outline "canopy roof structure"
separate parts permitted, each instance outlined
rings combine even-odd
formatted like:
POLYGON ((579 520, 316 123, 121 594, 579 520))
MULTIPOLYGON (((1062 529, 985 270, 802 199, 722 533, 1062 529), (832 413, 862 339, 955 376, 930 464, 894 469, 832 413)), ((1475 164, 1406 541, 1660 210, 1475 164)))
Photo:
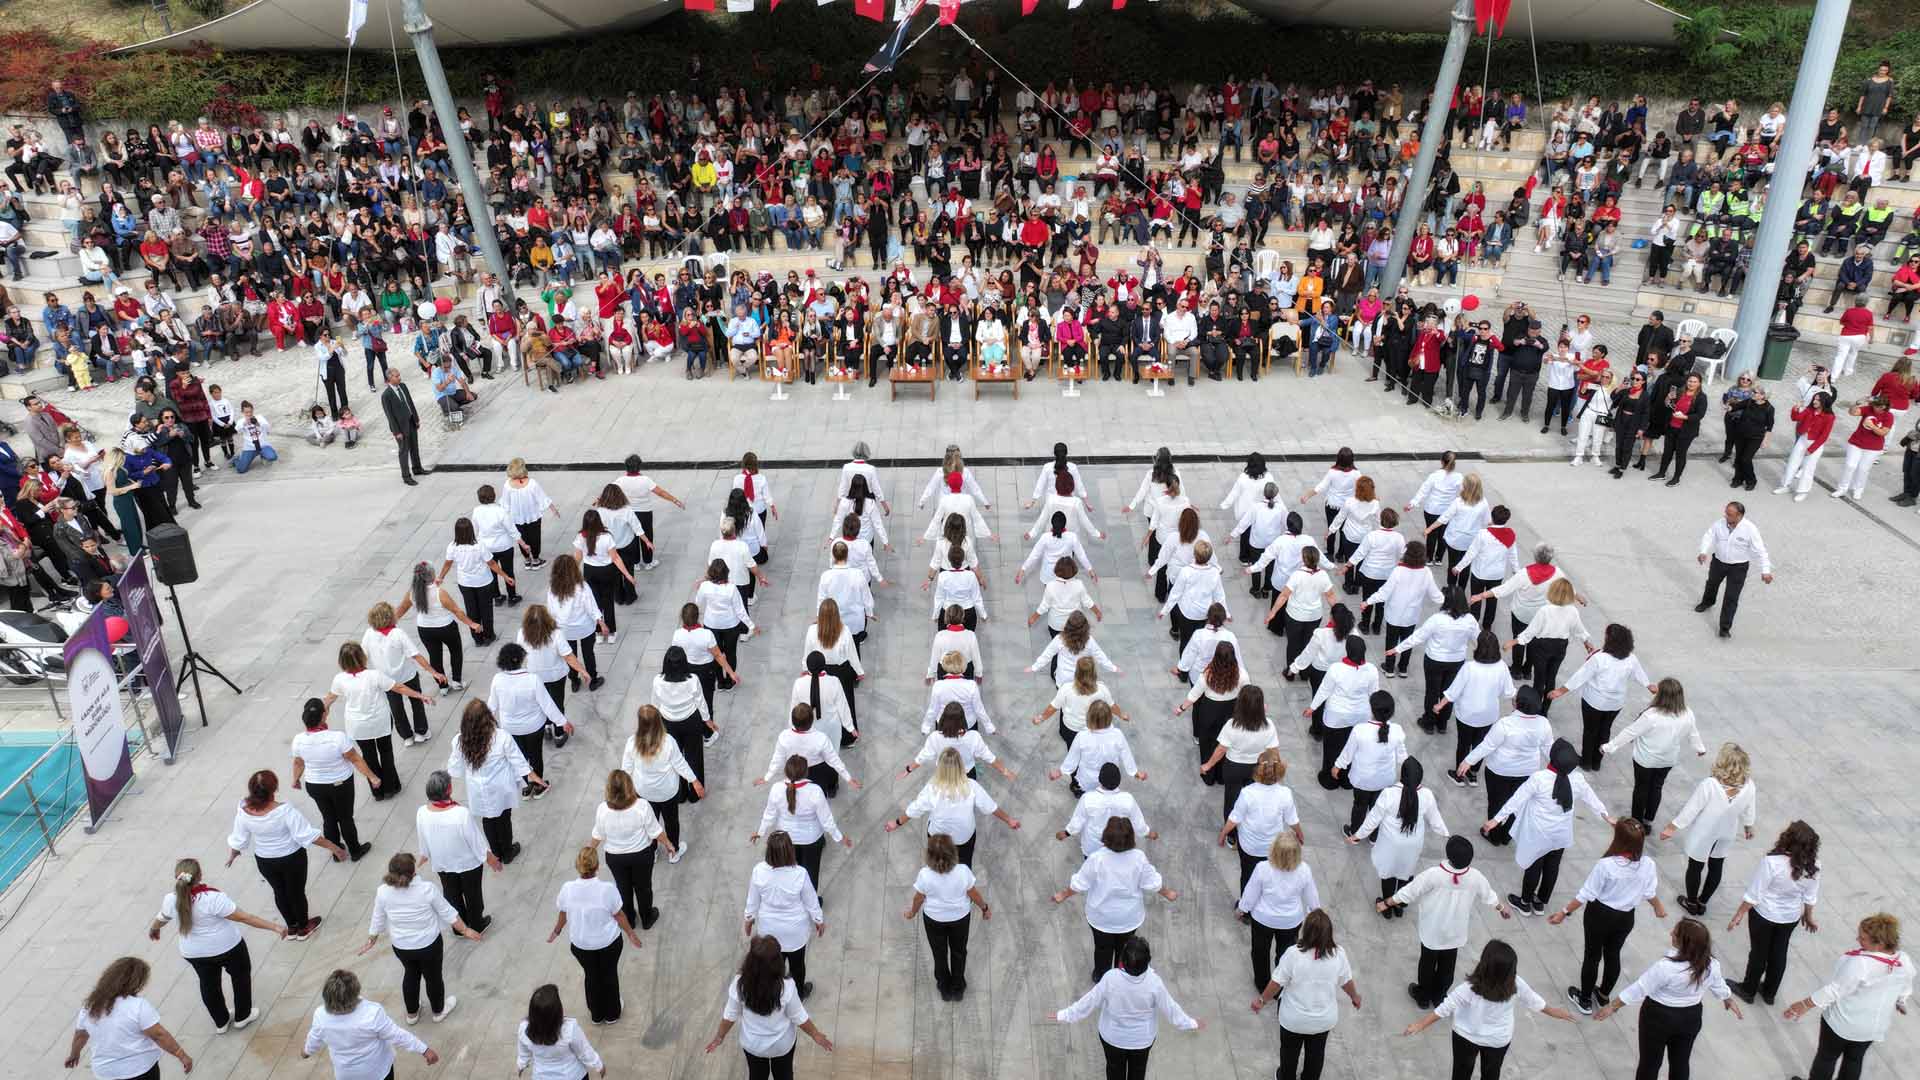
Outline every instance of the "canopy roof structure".
MULTIPOLYGON (((425 0, 440 45, 447 47, 512 44, 640 27, 681 9, 677 0, 425 0)), ((345 50, 346 5, 335 0, 256 0, 215 20, 125 49, 181 48, 202 43, 223 49, 345 50)), ((1673 23, 1686 17, 1649 0, 1513 0, 1507 31, 1514 34, 1534 33, 1543 40, 1662 45, 1673 42, 1673 23)), ((1451 0, 1235 0, 1249 10, 1281 22, 1409 32, 1444 32, 1451 0)), ((357 47, 387 50, 406 47, 398 0, 371 0, 369 18, 359 34, 357 47), (392 4, 391 35, 385 5, 392 4)), ((1100 18, 1100 11, 1087 10, 1085 18, 1100 18)))

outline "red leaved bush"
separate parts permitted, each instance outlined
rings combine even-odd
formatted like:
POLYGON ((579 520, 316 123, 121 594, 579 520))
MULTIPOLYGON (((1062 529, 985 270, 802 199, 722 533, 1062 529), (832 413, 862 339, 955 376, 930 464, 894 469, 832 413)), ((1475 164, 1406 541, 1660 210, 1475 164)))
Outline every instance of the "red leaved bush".
POLYGON ((107 62, 106 54, 112 46, 99 41, 63 42, 41 28, 0 32, 0 111, 38 113, 44 111, 49 82, 56 78, 64 80, 68 88, 85 99, 96 75, 107 62))

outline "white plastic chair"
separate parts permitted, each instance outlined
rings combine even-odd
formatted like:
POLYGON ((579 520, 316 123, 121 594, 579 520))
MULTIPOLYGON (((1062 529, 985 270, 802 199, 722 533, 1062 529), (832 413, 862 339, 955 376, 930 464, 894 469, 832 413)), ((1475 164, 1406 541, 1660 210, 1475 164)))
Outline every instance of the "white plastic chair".
POLYGON ((1737 331, 1727 328, 1711 331, 1710 337, 1724 346, 1721 357, 1715 358, 1698 358, 1695 366, 1704 366, 1703 381, 1705 386, 1711 387, 1716 375, 1724 375, 1724 370, 1738 339, 1737 331))
POLYGON ((1280 254, 1276 249, 1264 248, 1254 253, 1254 270, 1257 277, 1262 278, 1268 278, 1276 274, 1281 260, 1280 254))
POLYGON ((1681 321, 1675 329, 1676 337, 1698 339, 1708 334, 1708 326, 1702 319, 1690 318, 1681 321))
POLYGON ((717 276, 723 281, 730 275, 730 253, 724 252, 709 252, 704 257, 704 265, 707 270, 715 271, 717 276))

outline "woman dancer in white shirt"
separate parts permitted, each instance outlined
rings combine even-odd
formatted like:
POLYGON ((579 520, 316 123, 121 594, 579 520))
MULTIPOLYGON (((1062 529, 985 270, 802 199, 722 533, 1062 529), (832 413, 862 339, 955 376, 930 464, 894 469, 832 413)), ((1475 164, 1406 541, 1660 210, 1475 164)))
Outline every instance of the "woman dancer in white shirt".
POLYGON ((1233 485, 1218 506, 1234 516, 1236 524, 1230 536, 1242 540, 1238 559, 1242 565, 1250 565, 1267 544, 1278 537, 1284 524, 1286 509, 1279 498, 1279 490, 1271 475, 1264 456, 1256 451, 1249 454, 1242 472, 1235 477, 1233 485))
POLYGON ((1097 583, 1098 577, 1077 534, 1067 528, 1068 519, 1066 514, 1056 510, 1048 520, 1048 530, 1034 541, 1028 555, 1015 574, 1015 585, 1022 584, 1027 576, 1042 566, 1056 568, 1061 559, 1070 556, 1076 565, 1088 571, 1090 579, 1097 583))
MULTIPOLYGON (((1384 650, 1385 658, 1410 655, 1415 647, 1422 648, 1423 670, 1423 699, 1418 725, 1423 732, 1443 734, 1452 711, 1451 705, 1441 705, 1445 692, 1466 661, 1481 632, 1479 621, 1471 614, 1465 591, 1451 586, 1444 592, 1440 611, 1428 616, 1411 635, 1384 650)), ((1400 677, 1405 677, 1405 663, 1402 659, 1399 669, 1400 677)), ((1389 637, 1394 631, 1389 619, 1389 637)))
POLYGON ((466 683, 462 680, 464 656, 458 626, 465 626, 479 639, 481 628, 436 580, 431 564, 422 561, 415 564, 408 592, 394 606, 395 618, 404 618, 410 610, 414 613, 416 632, 429 657, 431 668, 448 673, 448 681, 442 685, 441 694, 466 689, 466 683))
POLYGON ((1659 813, 1665 780, 1678 761, 1683 741, 1689 743, 1697 756, 1703 756, 1708 749, 1699 734, 1695 717, 1686 704, 1684 688, 1678 680, 1668 677, 1655 685, 1651 702, 1631 724, 1601 746, 1601 751, 1609 754, 1628 744, 1633 745, 1633 766, 1634 780, 1630 813, 1649 832, 1659 813))
POLYGON ((524 755, 517 741, 501 728, 486 702, 469 701, 463 709, 459 737, 448 758, 447 771, 452 778, 465 779, 468 807, 479 818, 490 849, 503 863, 511 863, 521 851, 521 845, 513 839, 512 811, 518 807, 522 791, 536 790, 543 794, 549 786, 524 755))
POLYGON ((629 501, 625 490, 619 483, 610 483, 604 486, 594 505, 603 523, 612 535, 616 552, 629 575, 617 585, 617 603, 623 606, 637 601, 637 586, 631 576, 632 572, 651 568, 656 557, 651 538, 629 501))
POLYGON ((617 608, 623 580, 628 590, 637 587, 632 572, 620 554, 618 538, 605 526, 600 510, 588 509, 583 513, 581 529, 573 539, 572 546, 580 559, 582 573, 593 594, 607 629, 607 639, 610 644, 617 641, 617 608))
MULTIPOLYGON (((1461 667, 1430 711, 1437 718, 1452 710, 1457 728, 1455 770, 1460 767, 1474 748, 1478 746, 1499 716, 1501 702, 1516 693, 1511 675, 1504 662, 1498 639, 1491 632, 1481 631, 1475 644, 1472 659, 1461 667)), ((1480 768, 1476 765, 1468 768, 1463 779, 1457 772, 1451 775, 1456 784, 1478 785, 1480 768)))
POLYGON ((428 741, 429 735, 425 706, 429 699, 422 694, 421 675, 423 671, 435 682, 444 686, 448 678, 433 667, 428 658, 402 627, 397 626, 396 610, 384 600, 373 605, 367 616, 368 629, 363 632, 360 644, 369 659, 369 666, 385 677, 413 691, 411 725, 408 718, 406 697, 397 687, 386 694, 392 726, 398 730, 403 744, 420 744, 428 741))
MULTIPOLYGON (((1382 523, 1382 508, 1375 494, 1373 478, 1363 475, 1356 480, 1352 495, 1343 501, 1329 524, 1327 533, 1333 565, 1342 567, 1344 592, 1351 595, 1362 593, 1362 581, 1357 572, 1357 561, 1354 557, 1362 541, 1382 523)), ((1393 521, 1397 526, 1397 513, 1393 521)))
POLYGON ((344 700, 343 728, 355 741, 368 764, 382 780, 376 798, 393 798, 401 792, 401 785, 393 753, 393 724, 388 700, 391 694, 424 702, 428 699, 417 689, 400 683, 371 667, 366 650, 359 643, 347 642, 338 647, 337 660, 340 670, 333 678, 328 691, 321 699, 328 711, 336 701, 344 700))
POLYGON ((1523 1007, 1555 1019, 1572 1022, 1572 1016, 1563 1009, 1550 1005, 1517 974, 1517 956, 1511 946, 1498 939, 1489 940, 1472 972, 1431 1011, 1405 1029, 1404 1035, 1418 1034, 1444 1018, 1452 1018, 1452 1076, 1458 1080, 1471 1080, 1477 1062, 1482 1080, 1498 1080, 1513 1035, 1515 1007, 1523 1007))
POLYGON ((1349 635, 1343 644, 1344 658, 1330 667, 1301 715, 1319 721, 1324 731, 1322 739, 1322 761, 1317 780, 1324 790, 1335 790, 1346 785, 1335 775, 1335 763, 1346 745, 1350 730, 1371 718, 1370 696, 1379 690, 1379 671, 1366 659, 1366 641, 1357 635, 1349 635))
POLYGON ((1658 691, 1634 655, 1634 635, 1624 624, 1610 623, 1604 628, 1601 649, 1590 653, 1583 664, 1565 684, 1546 694, 1550 702, 1576 689, 1581 690, 1582 737, 1581 741, 1582 769, 1596 773, 1601 767, 1605 745, 1611 736, 1611 726, 1623 706, 1628 685, 1645 686, 1650 694, 1658 691))
POLYGON ((833 1041, 813 1023, 805 1009, 795 983, 787 972, 780 943, 768 935, 753 937, 739 971, 728 986, 727 999, 715 1036, 704 1046, 707 1054, 717 1049, 737 1023, 740 1027, 740 1041, 750 1080, 772 1077, 787 1080, 792 1076, 792 1061, 797 1032, 804 1032, 825 1051, 833 1052, 833 1041))
POLYGON ((278 778, 271 770, 258 770, 247 779, 247 795, 238 805, 229 839, 228 868, 249 848, 254 852, 256 867, 272 889, 277 910, 287 930, 287 940, 304 941, 318 928, 321 918, 309 915, 306 891, 308 845, 325 849, 336 862, 347 860, 346 851, 324 836, 298 810, 277 800, 278 778))
POLYGON ((543 566, 541 529, 543 516, 550 511, 557 521, 561 519, 560 511, 538 482, 531 478, 524 460, 517 457, 508 462, 503 492, 510 518, 525 545, 528 570, 537 570, 543 566))
POLYGON ((161 1023, 157 1010, 140 995, 150 981, 151 969, 145 961, 134 957, 119 957, 106 967, 86 997, 74 1023, 73 1034, 64 1067, 71 1070, 79 1065, 82 1051, 90 1042, 94 1048, 90 1069, 97 1080, 158 1080, 158 1059, 163 1052, 176 1058, 186 1072, 192 1069, 193 1059, 161 1023))
POLYGON ((1189 1016, 1173 998, 1156 972, 1151 970, 1151 951, 1145 937, 1130 937, 1118 950, 1116 966, 1099 977, 1094 987, 1070 1006, 1048 1015, 1049 1020, 1070 1024, 1099 1011, 1098 1029, 1109 1079, 1144 1080, 1150 1051, 1156 1039, 1159 1016, 1181 1030, 1199 1031, 1205 1024, 1189 1016))
MULTIPOLYGON (((1540 712, 1540 695, 1531 687, 1521 687, 1516 694, 1514 711, 1498 720, 1487 730, 1487 734, 1455 769, 1456 780, 1485 761, 1487 777, 1487 813, 1492 816, 1535 772, 1548 766, 1548 751, 1555 737, 1551 725, 1540 712)), ((1486 835, 1494 846, 1503 846, 1510 842, 1510 828, 1503 826, 1486 835)))
POLYGON ((498 873, 504 865, 489 847, 476 814, 452 800, 452 778, 445 770, 431 772, 424 787, 429 802, 416 811, 417 864, 434 863, 444 895, 463 921, 483 934, 493 920, 484 913, 484 896, 481 871, 484 866, 498 873))
POLYGON ((218 1033, 224 1033, 230 1025, 243 1029, 260 1016, 253 1004, 250 955, 238 924, 265 930, 284 939, 287 928, 239 909, 227 893, 204 883, 199 861, 189 858, 176 861, 173 888, 163 896, 159 912, 148 928, 149 940, 159 941, 162 929, 170 922, 179 921, 179 950, 198 977, 201 998, 218 1033), (221 981, 223 971, 232 983, 234 994, 233 1011, 228 1010, 221 981))
POLYGON ((1819 836, 1805 821, 1795 820, 1784 829, 1756 869, 1727 929, 1734 930, 1749 913, 1750 952, 1743 979, 1733 985, 1734 993, 1750 1005, 1757 994, 1771 1007, 1783 979, 1790 940, 1796 925, 1805 927, 1810 934, 1819 930, 1813 915, 1819 894, 1819 836))
POLYGON ((1294 946, 1282 952, 1269 981, 1251 1006, 1256 1014, 1277 996, 1286 993, 1280 1003, 1281 1062, 1275 1074, 1277 1080, 1317 1080, 1322 1075, 1326 1038, 1339 1019, 1336 992, 1344 993, 1356 1011, 1362 1006, 1348 955, 1335 944, 1331 919, 1324 910, 1316 908, 1306 916, 1294 946))
MULTIPOLYGON (((1107 535, 1093 524, 1087 513, 1087 505, 1084 495, 1085 487, 1079 483, 1077 474, 1063 470, 1052 473, 1050 490, 1024 537, 1030 541, 1057 514, 1065 515, 1069 529, 1105 540, 1107 535)), ((1027 502, 1026 507, 1032 508, 1036 502, 1027 502)))
POLYGON ((1381 791, 1358 828, 1349 833, 1348 843, 1357 845, 1369 836, 1374 836, 1371 860, 1381 880, 1380 913, 1384 918, 1400 917, 1405 907, 1385 904, 1396 892, 1411 881, 1420 858, 1427 831, 1446 840, 1450 835, 1431 789, 1424 787, 1424 770, 1418 759, 1409 757, 1400 762, 1397 783, 1381 791))
POLYGON ((829 673, 824 654, 816 650, 805 655, 804 672, 792 685, 788 708, 807 703, 823 732, 837 737, 839 747, 843 749, 854 745, 861 734, 853 724, 850 707, 841 682, 829 673))
POLYGON ((1087 728, 1075 736, 1059 766, 1049 770, 1048 779, 1055 782, 1064 775, 1070 777, 1070 787, 1076 799, 1096 783, 1100 766, 1109 762, 1115 762, 1141 782, 1147 780, 1147 774, 1138 768, 1125 735, 1112 726, 1113 716, 1111 707, 1104 701, 1094 701, 1087 708, 1087 728))
MULTIPOLYGON (((837 677, 847 708, 848 726, 854 738, 858 735, 857 685, 866 675, 859 653, 858 641, 843 623, 838 603, 831 596, 820 599, 815 622, 809 625, 803 641, 802 656, 821 653, 827 672, 837 677)), ((851 745, 851 740, 843 736, 843 745, 851 745)), ((869 612, 867 619, 875 619, 869 612)))
MULTIPOLYGON (((1219 782, 1223 789, 1223 821, 1230 815, 1242 789, 1252 782, 1256 765, 1266 750, 1278 748, 1277 732, 1266 714, 1263 691, 1258 685, 1242 684, 1233 700, 1231 720, 1214 731, 1212 749, 1199 768, 1203 779, 1212 781, 1211 772, 1217 765, 1220 769, 1219 782)), ((1203 752, 1208 745, 1202 742, 1203 752)))
POLYGON ((601 857, 594 846, 581 847, 573 863, 579 877, 562 885, 556 898, 557 918, 546 942, 553 943, 564 929, 568 934, 570 950, 582 968, 585 998, 592 1021, 609 1025, 620 1020, 623 1010, 618 969, 623 936, 637 949, 643 947, 638 931, 627 919, 617 887, 597 877, 601 857))
POLYGON ((640 798, 631 775, 621 768, 609 771, 602 803, 597 807, 589 845, 597 850, 605 846, 605 861, 620 897, 622 912, 630 925, 637 923, 642 930, 650 929, 661 915, 653 903, 653 873, 656 855, 656 841, 672 858, 674 847, 648 803, 640 798))
POLYGON ((1596 815, 1612 826, 1614 820, 1578 770, 1578 752, 1564 739, 1555 740, 1549 752, 1549 767, 1533 774, 1481 828, 1483 836, 1495 831, 1504 820, 1514 819, 1515 862, 1523 869, 1521 891, 1507 898, 1515 908, 1530 915, 1543 912, 1557 880, 1561 859, 1572 837, 1574 799, 1578 798, 1596 815))
POLYGON ((437 1053, 410 1032, 396 1024, 382 1006, 361 997, 361 985, 355 974, 343 969, 332 972, 321 987, 322 1005, 315 1010, 301 1050, 301 1059, 307 1059, 326 1048, 331 1058, 335 1080, 362 1080, 366 1077, 392 1076, 396 1049, 420 1054, 429 1067, 441 1061, 437 1053))
POLYGON ((1422 513, 1426 526, 1432 526, 1453 503, 1463 489, 1465 477, 1456 470, 1456 455, 1451 450, 1440 454, 1438 467, 1424 478, 1414 497, 1403 506, 1403 512, 1412 512, 1417 506, 1422 513))
POLYGON ((976 814, 991 814, 1012 830, 1020 829, 1020 821, 1009 816, 976 780, 969 779, 959 752, 951 748, 942 751, 936 763, 934 775, 909 804, 903 814, 889 820, 884 827, 885 832, 893 832, 913 818, 926 816, 928 834, 945 834, 954 839, 961 863, 970 867, 976 839, 976 814))
POLYGON ((1324 508, 1329 531, 1340 509, 1355 492, 1360 475, 1357 470, 1354 453, 1351 448, 1342 446, 1337 452, 1334 463, 1315 486, 1302 494, 1297 502, 1303 506, 1317 495, 1325 494, 1324 508))
POLYGON ((1331 577, 1321 566, 1320 551, 1307 547, 1300 551, 1301 567, 1289 576, 1269 607, 1266 618, 1268 629, 1285 634, 1287 666, 1291 669, 1335 601, 1331 577), (1275 621, 1284 612, 1285 620, 1275 621))
MULTIPOLYGON (((683 790, 695 800, 704 797, 705 787, 683 753, 678 738, 670 738, 662 710, 652 703, 637 708, 635 732, 627 741, 622 753, 621 769, 633 778, 636 791, 646 801, 663 826, 669 853, 669 862, 678 862, 686 847, 681 840, 678 808, 683 790)), ((700 738, 696 733, 691 740, 699 746, 700 738)), ((692 723, 698 728, 698 713, 692 723)))
POLYGON ((434 885, 417 877, 416 857, 403 851, 392 856, 376 894, 366 943, 355 954, 363 956, 374 950, 383 931, 388 934, 393 952, 403 967, 402 992, 408 1024, 419 1022, 421 986, 424 981, 427 1003, 434 1021, 439 1022, 454 1008, 458 997, 444 993, 442 927, 472 941, 482 941, 482 934, 467 926, 434 885))
POLYGON ((1147 565, 1161 567, 1154 575, 1155 587, 1154 595, 1157 602, 1164 602, 1171 587, 1171 576, 1162 555, 1165 548, 1179 541, 1180 522, 1185 511, 1191 507, 1191 502, 1182 492, 1180 479, 1174 475, 1165 484, 1161 494, 1150 506, 1147 522, 1148 532, 1144 542, 1147 548, 1147 565))
MULTIPOLYGON (((1383 628, 1387 660, 1380 666, 1385 678, 1405 678, 1411 661, 1410 651, 1399 648, 1421 623, 1421 611, 1425 603, 1443 604, 1444 598, 1428 567, 1425 543, 1414 541, 1404 544, 1397 563, 1382 582, 1368 580, 1361 609, 1360 626, 1365 633, 1369 614, 1374 612, 1374 626, 1383 628), (1397 665, 1391 658, 1398 652, 1397 665)), ((1386 527, 1386 517, 1392 510, 1382 511, 1382 525, 1386 527)), ((1422 718, 1423 730, 1428 721, 1422 718)))
POLYGON ((1547 603, 1536 612, 1521 632, 1506 644, 1513 653, 1518 667, 1519 658, 1523 656, 1534 687, 1542 696, 1542 714, 1551 706, 1545 695, 1557 686, 1559 673, 1572 641, 1580 641, 1589 656, 1596 651, 1578 614, 1576 590, 1570 580, 1560 576, 1547 586, 1547 603))
POLYGON ((805 951, 811 936, 824 936, 825 924, 821 906, 811 878, 799 864, 789 835, 776 830, 767 836, 763 860, 752 869, 745 909, 745 931, 750 940, 758 932, 770 935, 778 941, 790 976, 795 981, 800 999, 810 996, 814 985, 806 978, 805 951))
POLYGON ((817 891, 823 851, 829 837, 851 850, 852 842, 838 827, 825 793, 819 785, 809 780, 807 760, 802 754, 788 756, 783 767, 784 782, 771 789, 758 827, 748 840, 753 843, 776 832, 786 832, 794 848, 796 859, 817 891))
POLYGON ((519 1023, 516 1038, 516 1074, 524 1074, 531 1063, 531 1080, 584 1080, 590 1070, 606 1076, 606 1065, 572 1017, 565 1015, 557 986, 548 982, 535 989, 530 998, 526 1018, 519 1023))
POLYGON ((477 541, 483 550, 490 553, 502 572, 495 580, 493 589, 496 603, 504 603, 508 606, 516 605, 523 600, 516 587, 509 583, 514 575, 514 557, 517 552, 524 553, 530 550, 513 525, 510 512, 504 503, 499 502, 495 488, 490 484, 483 484, 477 490, 477 501, 469 516, 473 524, 477 541))
POLYGON ((1857 948, 1844 954, 1836 964, 1833 979, 1809 996, 1789 1005, 1782 1017, 1793 1022, 1815 1010, 1822 1010, 1818 1047, 1808 1076, 1823 1079, 1832 1076, 1837 1063, 1840 1076, 1852 1080, 1860 1075, 1867 1050, 1887 1035, 1894 1010, 1906 1015, 1914 984, 1914 961, 1900 949, 1900 923, 1895 917, 1882 911, 1863 918, 1856 929, 1857 948))
POLYGON ((1081 868, 1072 875, 1067 887, 1051 895, 1052 903, 1059 904, 1078 894, 1087 894, 1086 917, 1092 933, 1094 964, 1092 981, 1096 982, 1113 967, 1119 948, 1136 933, 1145 920, 1145 895, 1153 891, 1170 903, 1178 899, 1177 891, 1165 886, 1159 871, 1152 866, 1145 853, 1137 848, 1132 822, 1124 816, 1110 817, 1101 833, 1102 847, 1087 856, 1081 868))
POLYGON ((1720 747, 1711 776, 1703 778, 1680 812, 1659 836, 1664 841, 1685 828, 1688 834, 1683 847, 1688 857, 1685 894, 1677 901, 1682 908, 1697 917, 1703 914, 1720 881, 1725 856, 1736 838, 1751 839, 1756 815, 1757 793, 1750 775, 1750 756, 1737 744, 1729 742, 1720 747))
POLYGON ((1046 663, 1048 676, 1053 680, 1056 688, 1070 683, 1081 660, 1088 659, 1115 676, 1121 675, 1121 669, 1113 663, 1106 652, 1092 636, 1091 626, 1084 613, 1076 611, 1067 617, 1060 632, 1050 640, 1047 646, 1026 670, 1030 673, 1039 671, 1041 663, 1046 663))
MULTIPOLYGON (((1082 656, 1073 664, 1071 681, 1058 685, 1052 701, 1032 720, 1035 725, 1042 724, 1047 718, 1058 715, 1058 731, 1062 742, 1070 746, 1077 735, 1085 730, 1088 710, 1095 701, 1105 702, 1110 708, 1114 703, 1110 689, 1098 679, 1096 665, 1092 656, 1082 656)), ((1129 717, 1122 711, 1115 709, 1113 713, 1124 721, 1129 717)))
POLYGON ((1218 846, 1226 847, 1230 836, 1234 838, 1240 866, 1239 889, 1243 892, 1260 862, 1268 857, 1274 841, 1283 830, 1290 830, 1297 843, 1305 843, 1293 794, 1283 783, 1287 766, 1278 749, 1272 748, 1262 752, 1253 769, 1252 782, 1241 790, 1217 837, 1218 846))
POLYGON ((1622 991, 1619 997, 1601 1006, 1594 1015, 1599 1022, 1626 1008, 1639 1003, 1639 1056, 1637 1077, 1657 1078, 1663 1057, 1666 1061, 1669 1080, 1689 1080, 1692 1047, 1702 1027, 1702 997, 1711 992, 1736 1019, 1744 1018, 1723 976, 1719 962, 1713 957, 1710 934, 1704 924, 1688 917, 1677 922, 1669 938, 1671 950, 1622 991))
POLYGON ((448 546, 441 566, 434 580, 436 586, 442 584, 450 571, 454 572, 475 644, 483 648, 495 641, 494 610, 496 578, 506 584, 511 598, 518 598, 516 579, 479 543, 473 522, 463 516, 454 522, 452 542, 448 546))
POLYGON ((353 817, 353 774, 356 770, 368 781, 377 801, 381 784, 347 733, 328 728, 325 704, 320 698, 308 698, 303 707, 303 732, 292 740, 291 788, 298 790, 304 786, 322 816, 322 834, 345 849, 352 860, 357 861, 371 849, 371 844, 361 843, 353 817))
POLYGON ((1321 906, 1312 870, 1303 860, 1300 839, 1291 831, 1276 832, 1266 857, 1256 865, 1236 905, 1242 919, 1250 925, 1253 980, 1257 988, 1265 988, 1278 955, 1294 944, 1307 913, 1321 906))
POLYGON ((971 869, 960 864, 951 837, 935 833, 927 838, 925 864, 915 877, 913 898, 903 917, 910 921, 919 914, 932 952, 935 983, 944 1001, 959 1001, 964 999, 967 953, 972 907, 978 905, 983 920, 991 919, 991 907, 980 892, 971 869))
POLYGON ((1615 822, 1611 844, 1566 907, 1547 917, 1550 924, 1557 925, 1584 907, 1583 935, 1584 941, 1579 985, 1567 986, 1566 995, 1576 1010, 1586 1015, 1608 1002, 1621 970, 1621 951, 1634 925, 1636 908, 1643 902, 1650 905, 1656 917, 1664 919, 1667 914, 1657 895, 1657 870, 1651 859, 1644 857, 1645 834, 1634 819, 1624 817, 1615 822))
POLYGON ((964 706, 957 702, 948 702, 943 706, 933 731, 928 733, 918 754, 902 768, 896 779, 903 779, 917 768, 936 762, 940 753, 950 747, 959 752, 970 779, 977 779, 977 765, 983 763, 991 766, 1004 778, 1010 781, 1016 779, 1016 774, 1006 767, 989 748, 979 732, 968 727, 964 706))
MULTIPOLYGON (((599 690, 606 681, 598 670, 594 645, 596 631, 610 643, 615 638, 600 608, 598 595, 587 585, 576 555, 569 553, 558 555, 552 560, 549 572, 549 592, 546 605, 563 639, 568 642, 586 675, 586 687, 590 692, 599 690)), ((580 677, 577 673, 570 676, 573 688, 580 689, 580 677)))
MULTIPOLYGON (((716 558, 709 563, 703 580, 698 584, 692 600, 700 609, 702 625, 712 632, 726 661, 725 667, 736 673, 739 666, 737 648, 742 635, 752 636, 757 630, 737 587, 731 584, 729 567, 724 560, 716 558)), ((717 690, 731 692, 736 684, 735 675, 724 669, 718 679, 717 690)))
POLYGON ((1391 720, 1395 706, 1393 695, 1376 689, 1367 698, 1371 721, 1351 727, 1331 771, 1332 777, 1353 791, 1352 809, 1343 833, 1350 838, 1355 835, 1383 791, 1392 785, 1408 755, 1403 727, 1391 720))
POLYGON ((1442 540, 1447 552, 1447 564, 1450 573, 1460 566, 1468 548, 1479 533, 1491 521, 1491 509, 1484 497, 1481 477, 1476 473, 1471 473, 1462 480, 1458 494, 1445 510, 1429 521, 1425 533, 1430 536, 1436 528, 1442 530, 1442 540))

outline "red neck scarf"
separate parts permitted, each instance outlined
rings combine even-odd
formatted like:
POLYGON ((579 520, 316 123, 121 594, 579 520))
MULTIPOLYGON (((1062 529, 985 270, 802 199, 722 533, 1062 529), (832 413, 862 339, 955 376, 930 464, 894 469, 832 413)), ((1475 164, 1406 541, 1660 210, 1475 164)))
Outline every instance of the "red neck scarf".
POLYGON ((743 470, 742 474, 743 480, 743 493, 750 504, 754 498, 754 475, 752 472, 743 470))
POLYGON ((1449 875, 1453 884, 1458 885, 1467 871, 1466 869, 1455 870, 1450 864, 1444 863, 1440 867, 1441 870, 1449 875))
POLYGON ((955 632, 960 632, 965 630, 964 624, 960 623, 955 623, 946 625, 947 630, 955 632))
POLYGON ((1350 658, 1346 658, 1342 657, 1341 664, 1358 669, 1361 665, 1361 663, 1355 661, 1350 658))
POLYGON ((1518 538, 1516 532, 1512 527, 1498 526, 1489 526, 1486 531, 1504 546, 1511 548, 1518 538))
POLYGON ((374 628, 377 632, 383 636, 390 635, 395 628, 392 625, 384 628, 374 628))
POLYGON ((1861 949, 1849 950, 1845 955, 1853 957, 1862 957, 1876 961, 1891 969, 1901 968, 1902 964, 1898 957, 1886 957, 1861 949))
POLYGON ((458 802, 451 800, 432 800, 429 805, 436 810, 445 810, 457 806, 458 802))
POLYGON ((1534 563, 1527 566, 1525 570, 1531 582, 1535 585, 1542 585, 1554 576, 1555 568, 1552 564, 1534 563))
POLYGON ((203 894, 210 893, 216 893, 220 891, 216 888, 206 884, 202 883, 192 886, 189 891, 191 899, 196 899, 203 894))

